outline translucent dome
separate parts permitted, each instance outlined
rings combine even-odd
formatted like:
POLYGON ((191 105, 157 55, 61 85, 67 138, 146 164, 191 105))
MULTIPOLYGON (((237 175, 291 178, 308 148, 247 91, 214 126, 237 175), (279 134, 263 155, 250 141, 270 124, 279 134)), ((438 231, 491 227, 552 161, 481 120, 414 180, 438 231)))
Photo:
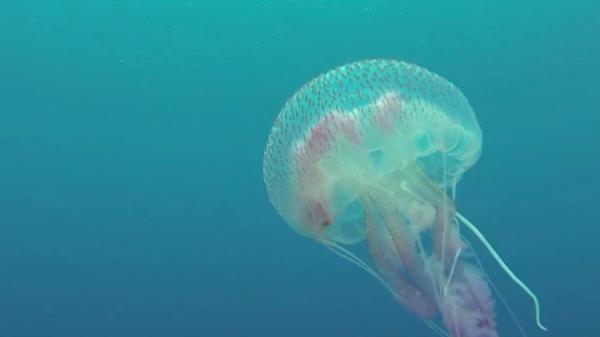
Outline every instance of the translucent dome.
POLYGON ((361 240, 364 236, 363 211, 356 203, 363 185, 384 184, 392 177, 416 165, 432 181, 440 186, 455 183, 467 169, 475 163, 481 152, 482 135, 473 110, 458 88, 443 78, 421 67, 404 62, 389 60, 367 60, 341 66, 315 78, 303 86, 287 101, 273 125, 264 154, 264 178, 270 199, 278 211, 290 225, 300 233, 314 237, 325 236, 331 240, 347 243, 361 240))

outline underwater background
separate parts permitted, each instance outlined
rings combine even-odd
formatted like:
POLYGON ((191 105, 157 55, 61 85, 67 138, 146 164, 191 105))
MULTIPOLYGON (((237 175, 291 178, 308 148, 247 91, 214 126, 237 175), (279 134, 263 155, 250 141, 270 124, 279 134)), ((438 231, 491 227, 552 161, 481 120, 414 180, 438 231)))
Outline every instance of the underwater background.
MULTIPOLYGON (((272 122, 287 98, 312 77, 344 63, 369 58, 401 59, 424 67, 457 84, 473 106, 484 134, 483 155, 458 185, 457 208, 480 228, 514 270, 541 297, 542 317, 550 332, 536 329, 530 299, 515 286, 480 247, 479 251, 488 272, 530 336, 598 337, 600 226, 598 218, 600 194, 600 2, 592 0, 554 1, 375 1, 227 1, 173 0, 35 1, 4 1, 0 10, 0 337, 43 337, 332 336, 435 336, 431 330, 397 304, 373 278, 315 243, 294 233, 271 207, 262 180, 262 153, 272 122)), ((501 336, 516 336, 509 320, 499 306, 501 336)))

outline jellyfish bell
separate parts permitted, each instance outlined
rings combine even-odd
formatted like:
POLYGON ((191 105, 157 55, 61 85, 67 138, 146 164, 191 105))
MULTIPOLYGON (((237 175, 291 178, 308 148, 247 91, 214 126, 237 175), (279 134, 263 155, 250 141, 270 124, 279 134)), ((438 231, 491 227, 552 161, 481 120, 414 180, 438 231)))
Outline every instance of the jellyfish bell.
POLYGON ((342 66, 317 77, 300 88, 286 103, 275 121, 267 142, 263 160, 263 174, 269 197, 275 208, 294 230, 319 242, 372 275, 382 283, 403 306, 439 330, 436 320, 445 327, 446 334, 465 337, 497 337, 492 296, 487 280, 466 253, 469 248, 459 232, 459 223, 465 224, 480 239, 508 274, 534 299, 539 324, 538 300, 510 270, 476 227, 456 211, 453 201, 457 182, 481 155, 482 133, 472 108, 458 88, 443 78, 415 65, 391 60, 367 60, 342 66), (366 263, 350 251, 349 247, 365 241, 372 263, 366 263))

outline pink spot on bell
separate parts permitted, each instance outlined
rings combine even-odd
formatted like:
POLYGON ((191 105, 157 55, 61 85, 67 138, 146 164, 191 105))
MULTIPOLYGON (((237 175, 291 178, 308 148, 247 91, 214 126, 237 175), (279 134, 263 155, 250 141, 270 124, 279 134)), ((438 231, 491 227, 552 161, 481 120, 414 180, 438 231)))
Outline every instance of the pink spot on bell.
POLYGON ((358 128, 355 121, 351 117, 342 115, 337 113, 336 117, 338 126, 340 130, 347 139, 351 142, 358 145, 361 141, 361 139, 358 128))
POLYGON ((323 154, 329 150, 330 144, 330 139, 327 128, 326 122, 321 120, 321 121, 311 128, 306 141, 309 153, 319 156, 323 154))
POLYGON ((396 94, 391 92, 385 94, 378 99, 375 103, 375 109, 374 118, 375 122, 379 128, 383 130, 388 135, 393 129, 396 117, 402 113, 402 107, 400 99, 396 94))

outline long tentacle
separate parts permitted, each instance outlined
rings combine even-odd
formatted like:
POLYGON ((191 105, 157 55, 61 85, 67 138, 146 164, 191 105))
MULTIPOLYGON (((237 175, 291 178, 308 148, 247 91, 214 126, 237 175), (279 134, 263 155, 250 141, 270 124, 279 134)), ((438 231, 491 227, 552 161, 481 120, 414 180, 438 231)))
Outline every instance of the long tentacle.
MULTIPOLYGON (((444 270, 446 265, 446 260, 445 256, 446 252, 446 246, 448 226, 447 208, 448 204, 447 201, 448 197, 446 189, 447 183, 447 161, 445 148, 445 144, 442 140, 442 149, 443 175, 443 180, 442 189, 443 195, 442 208, 443 212, 442 223, 442 231, 441 258, 442 270, 444 270)), ((440 293, 444 294, 444 289, 440 289, 440 293)), ((440 281, 440 288, 442 285, 440 281)))
POLYGON ((334 242, 326 242, 325 244, 327 248, 337 255, 350 262, 374 277, 376 279, 389 291, 395 296, 396 296, 395 292, 374 270, 363 261, 355 255, 334 242))
POLYGON ((483 234, 477 229, 477 227, 464 217, 460 213, 456 212, 456 216, 462 223, 466 225, 488 250, 500 266, 514 282, 526 292, 532 300, 534 304, 535 310, 535 315, 536 323, 541 330, 548 331, 548 329, 541 323, 540 316, 540 308, 539 301, 536 295, 530 290, 526 284, 519 279, 503 260, 493 247, 487 240, 483 234))
POLYGON ((468 247, 468 249, 474 258, 478 266, 484 275, 486 280, 491 287, 494 291, 496 295, 500 300, 504 307, 510 315, 512 320, 516 326, 520 333, 522 337, 527 337, 527 335, 521 324, 510 306, 498 288, 497 288, 492 280, 487 273, 477 253, 473 248, 471 244, 467 238, 461 236, 462 239, 468 247))
POLYGON ((445 331, 434 322, 429 320, 424 320, 424 323, 434 331, 438 335, 442 337, 451 337, 445 331))
POLYGON ((452 281, 458 260, 459 259, 462 248, 459 248, 456 253, 454 257, 451 269, 449 273, 449 275, 442 294, 445 296, 452 281))

